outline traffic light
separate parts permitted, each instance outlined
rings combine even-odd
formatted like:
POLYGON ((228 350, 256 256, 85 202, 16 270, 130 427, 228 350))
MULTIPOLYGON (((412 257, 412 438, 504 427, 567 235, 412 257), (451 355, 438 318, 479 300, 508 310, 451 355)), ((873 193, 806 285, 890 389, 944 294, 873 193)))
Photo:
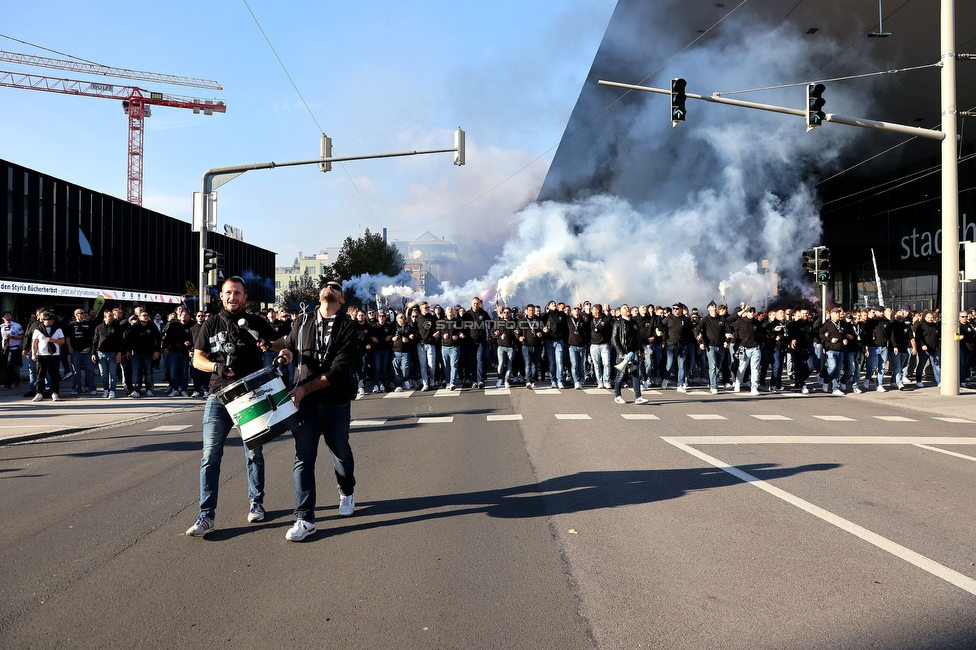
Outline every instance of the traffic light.
POLYGON ((826 119, 826 114, 822 111, 825 101, 822 96, 825 89, 824 84, 807 84, 807 132, 809 132, 823 123, 826 119))
POLYGON ((673 127, 677 126, 679 122, 685 121, 687 111, 685 106, 687 97, 685 91, 687 81, 682 78, 676 78, 671 80, 671 118, 673 127))
POLYGON ((818 250, 817 261, 816 282, 820 284, 827 284, 830 277, 830 253, 829 249, 825 247, 822 247, 818 250))
MULTIPOLYGON (((320 158, 332 158, 332 139, 323 133, 321 137, 320 146, 320 158)), ((331 171, 332 167, 331 161, 327 161, 319 163, 319 167, 320 171, 325 172, 331 171)))
POLYGON ((208 273, 208 285, 213 286, 218 285, 218 280, 222 278, 223 264, 223 255, 212 249, 204 249, 204 258, 203 271, 208 273))
POLYGON ((812 249, 803 252, 803 256, 804 260, 802 266, 804 270, 812 274, 816 275, 817 271, 817 249, 812 249))
POLYGON ((461 166, 465 164, 465 133, 459 126, 455 133, 455 150, 454 165, 461 166))

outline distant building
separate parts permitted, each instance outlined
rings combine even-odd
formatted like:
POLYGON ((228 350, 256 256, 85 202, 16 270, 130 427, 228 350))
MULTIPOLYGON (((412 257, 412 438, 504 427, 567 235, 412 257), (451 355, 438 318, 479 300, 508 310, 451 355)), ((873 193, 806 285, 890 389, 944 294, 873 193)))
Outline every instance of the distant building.
POLYGON ((438 293, 441 282, 446 281, 457 285, 461 280, 461 260, 457 246, 441 237, 440 238, 428 231, 415 240, 405 241, 394 240, 393 243, 404 257, 405 268, 412 276, 417 290, 426 293, 438 293))

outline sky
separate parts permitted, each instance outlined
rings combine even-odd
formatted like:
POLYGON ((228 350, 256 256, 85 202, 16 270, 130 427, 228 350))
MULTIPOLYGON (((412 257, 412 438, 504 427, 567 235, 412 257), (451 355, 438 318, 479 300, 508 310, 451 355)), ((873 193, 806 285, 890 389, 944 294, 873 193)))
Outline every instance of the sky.
MULTIPOLYGON (((200 190, 203 172, 215 167, 317 158, 321 132, 332 137, 335 157, 453 147, 453 131, 459 126, 466 131, 466 166, 455 167, 451 153, 337 164, 325 175, 315 165, 249 172, 218 189, 218 231, 227 223, 243 230, 245 241, 276 252, 279 265, 289 265, 298 254, 310 255, 363 233, 388 228, 390 239, 409 240, 429 231, 456 243, 470 278, 485 273, 495 260, 519 210, 535 200, 616 3, 612 0, 496 0, 491 3, 449 1, 279 2, 256 0, 169 1, 136 5, 110 0, 37 1, 28 3, 0 0, 0 34, 63 54, 0 37, 1 50, 63 58, 75 57, 109 66, 217 80, 224 90, 214 91, 140 81, 123 82, 152 91, 226 101, 227 113, 206 116, 175 108, 156 107, 145 123, 143 206, 190 222, 192 192, 200 190)), ((0 87, 0 158, 118 197, 126 196, 127 121, 118 101, 0 87)), ((0 70, 106 82, 98 76, 0 63, 0 70)))

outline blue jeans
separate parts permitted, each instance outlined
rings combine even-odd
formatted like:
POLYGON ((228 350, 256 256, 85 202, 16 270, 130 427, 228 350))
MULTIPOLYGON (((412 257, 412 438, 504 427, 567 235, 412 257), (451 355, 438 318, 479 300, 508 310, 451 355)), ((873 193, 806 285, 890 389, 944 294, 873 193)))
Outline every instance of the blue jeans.
POLYGON ((388 381, 388 369, 390 365, 392 350, 373 350, 373 380, 374 386, 381 385, 385 387, 388 381))
POLYGON ((906 350, 896 354, 892 351, 891 357, 892 361, 891 376, 891 385, 899 388, 908 380, 907 371, 911 353, 906 350))
POLYGON ((418 344, 418 356, 422 382, 427 385, 435 379, 434 375, 436 367, 436 348, 434 344, 418 344))
POLYGON ((459 348, 456 346, 442 346, 441 351, 441 355, 446 377, 448 384, 456 386, 458 382, 458 370, 459 348))
POLYGON ((536 381, 539 368, 539 351, 538 346, 523 346, 522 351, 525 368, 526 381, 531 384, 536 381))
POLYGON ((487 373, 487 366, 489 362, 490 354, 490 345, 488 341, 473 342, 475 354, 476 368, 475 378, 477 382, 484 383, 487 373))
POLYGON ((686 379, 685 375, 687 364, 687 354, 688 346, 684 345, 676 344, 667 347, 667 368, 666 373, 668 377, 672 376, 673 370, 677 361, 677 381, 678 385, 684 385, 686 379))
POLYGON ((737 375, 737 381, 739 384, 743 383, 746 367, 749 366, 751 375, 752 389, 758 389, 760 381, 760 367, 761 351, 758 347, 742 348, 743 355, 739 365, 737 375))
POLYGON ((841 369, 841 365, 846 354, 842 351, 825 351, 826 363, 825 390, 836 390, 839 386, 839 380, 841 369))
POLYGON ((315 518, 314 511, 316 503, 315 468, 319 439, 323 437, 332 456, 336 480, 341 494, 347 496, 354 494, 355 483, 353 454, 349 441, 349 434, 351 414, 350 403, 338 404, 317 404, 303 401, 298 408, 302 422, 293 432, 296 452, 293 470, 293 478, 296 497, 295 518, 312 522, 315 518))
POLYGON ((75 350, 70 354, 71 364, 74 374, 72 378, 72 389, 79 391, 82 389, 82 372, 84 372, 84 380, 88 390, 91 391, 96 391, 95 372, 95 364, 91 359, 91 353, 82 353, 81 351, 75 350))
POLYGON ((586 348, 583 346, 569 346, 569 351, 571 366, 571 373, 574 383, 582 384, 585 376, 585 368, 586 348))
POLYGON ((936 350, 931 350, 927 351, 918 349, 918 362, 916 368, 916 382, 921 382, 922 378, 922 374, 927 360, 931 362, 934 378, 937 383, 941 383, 940 355, 940 351, 936 350))
POLYGON ((171 351, 167 359, 170 381, 170 389, 178 391, 186 391, 188 383, 187 377, 188 357, 186 353, 180 352, 173 352, 171 351))
POLYGON ((718 385, 718 378, 725 349, 723 346, 707 346, 706 350, 709 378, 709 385, 711 389, 717 389, 718 385))
POLYGON ((591 344, 590 351, 596 379, 597 382, 604 385, 609 385, 610 371, 610 348, 609 344, 591 344))
POLYGON ((565 343, 561 340, 546 340, 545 346, 549 364, 550 380, 553 382, 561 382, 563 375, 563 361, 564 349, 565 343))
MULTIPOLYGON (((206 402, 203 417, 203 449, 200 473, 200 514, 214 519, 218 495, 220 468, 224 445, 234 423, 225 406, 221 404, 215 396, 210 395, 206 402)), ((246 461, 249 501, 263 503, 265 466, 262 448, 251 450, 244 446, 246 461)), ((171 357, 181 355, 171 353, 171 357)))
POLYGON ((398 352, 394 351, 393 356, 394 381, 397 386, 403 386, 404 382, 409 381, 410 377, 410 356, 409 352, 398 352))
POLYGON ((514 350, 511 348, 500 346, 497 349, 497 357, 498 361, 497 368, 497 373, 500 381, 504 382, 508 382, 512 369, 512 364, 514 357, 514 350))
POLYGON ((888 358, 888 347, 881 347, 873 346, 869 348, 869 354, 867 362, 867 369, 864 381, 868 382, 875 377, 875 373, 877 373, 877 385, 882 387, 884 371, 888 358))
POLYGON ((117 386, 116 374, 117 366, 116 355, 118 354, 114 352, 98 352, 97 357, 101 373, 103 391, 115 391, 117 386))
POLYGON ((138 394, 144 377, 146 389, 152 391, 154 388, 152 373, 152 356, 147 354, 140 354, 134 353, 130 355, 133 372, 133 390, 138 394))

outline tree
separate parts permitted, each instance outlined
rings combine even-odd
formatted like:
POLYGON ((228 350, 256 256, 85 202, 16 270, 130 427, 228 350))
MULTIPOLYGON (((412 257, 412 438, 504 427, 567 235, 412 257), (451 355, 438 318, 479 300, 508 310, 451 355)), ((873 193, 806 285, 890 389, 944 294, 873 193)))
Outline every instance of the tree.
POLYGON ((381 234, 373 233, 367 228, 363 236, 355 240, 351 237, 346 238, 335 260, 320 278, 322 283, 333 281, 344 282, 356 276, 365 274, 372 275, 382 274, 394 277, 404 270, 404 258, 395 246, 384 241, 381 234))
POLYGON ((282 305, 290 311, 298 310, 303 302, 307 305, 317 305, 320 286, 312 277, 307 270, 297 278, 289 281, 289 286, 282 294, 282 305))

